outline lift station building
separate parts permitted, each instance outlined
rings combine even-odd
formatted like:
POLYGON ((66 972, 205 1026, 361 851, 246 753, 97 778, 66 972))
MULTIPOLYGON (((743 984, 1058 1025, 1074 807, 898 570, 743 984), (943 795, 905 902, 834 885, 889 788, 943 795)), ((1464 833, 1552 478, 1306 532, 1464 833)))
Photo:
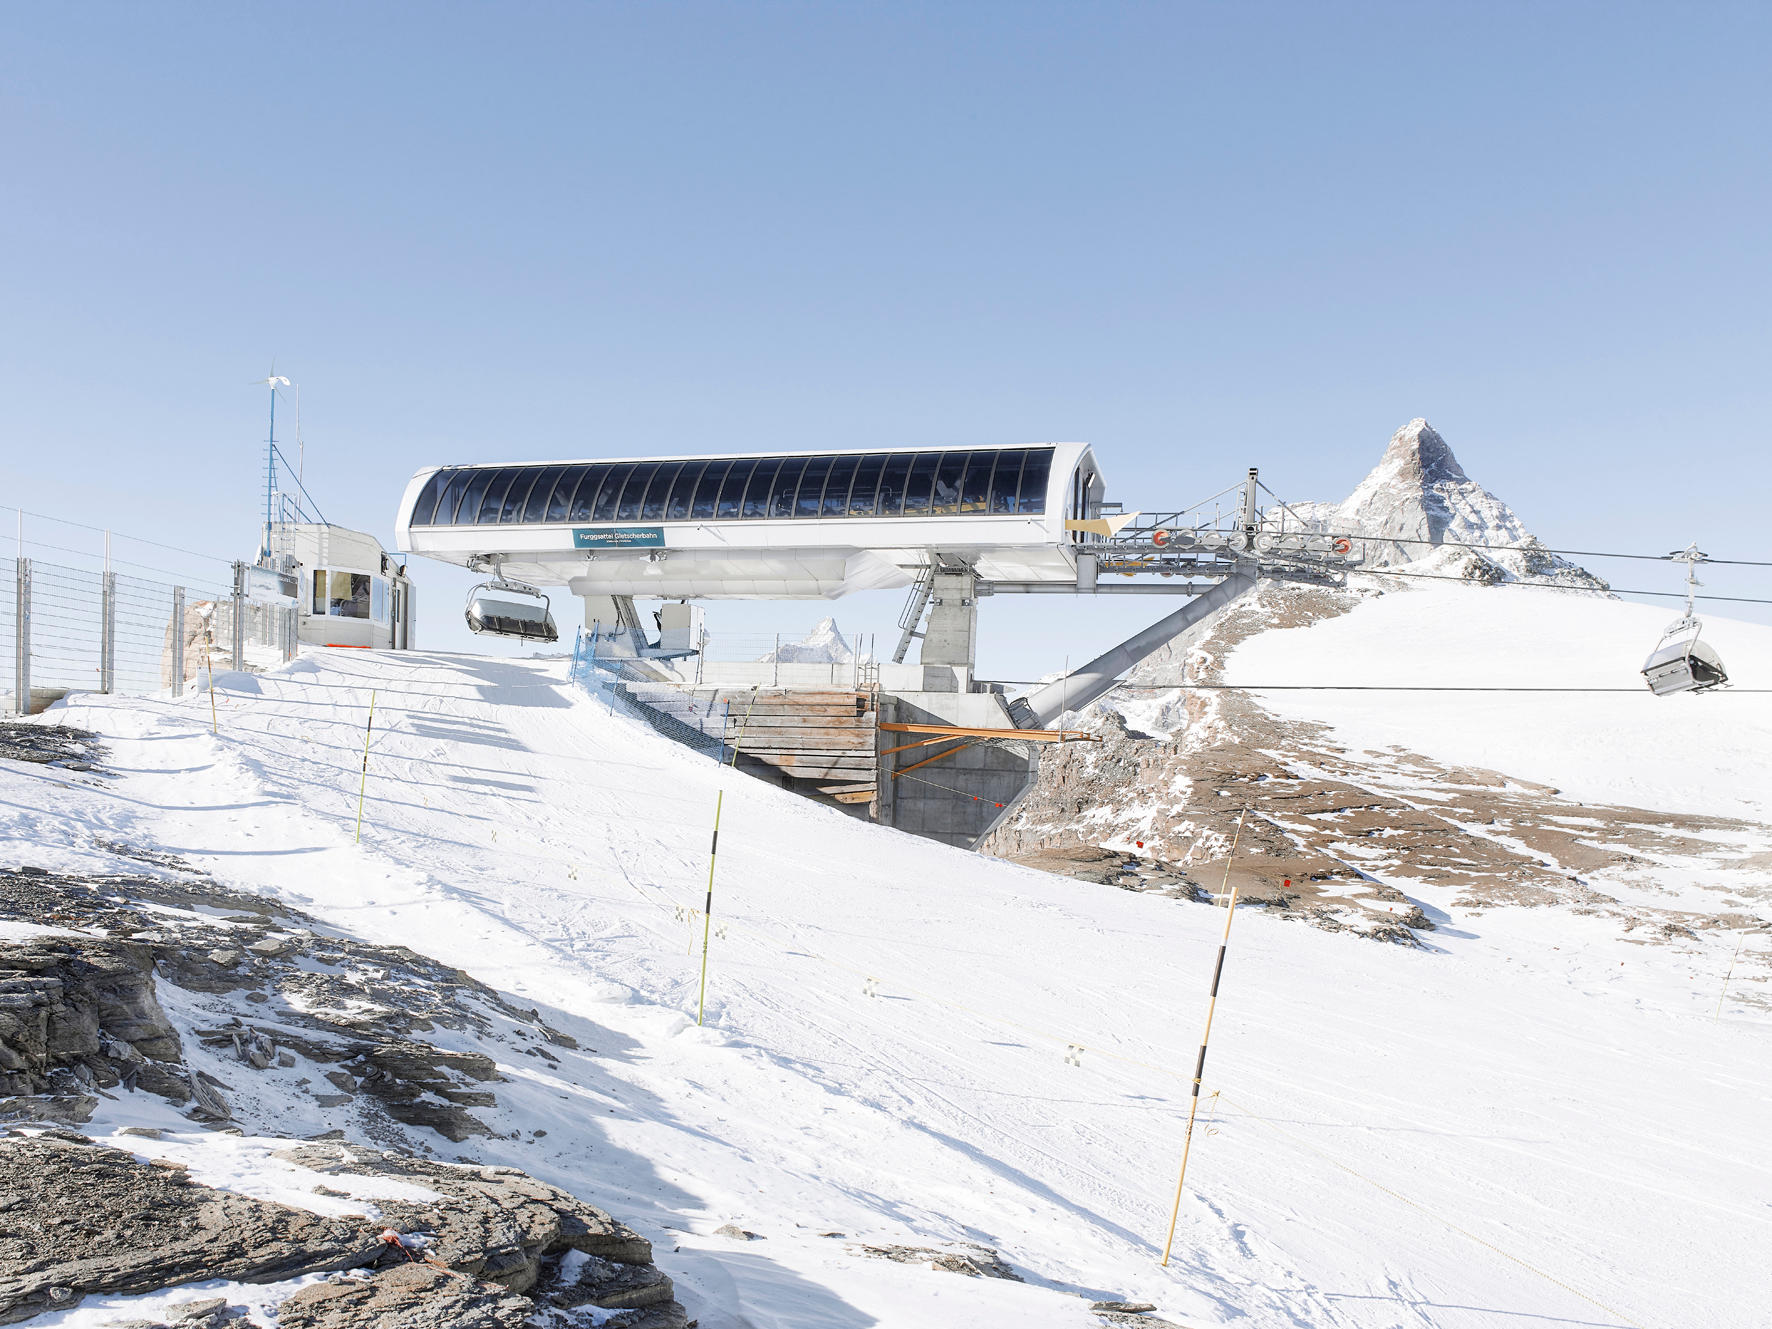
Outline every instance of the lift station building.
POLYGON ((1099 696, 1125 668, 1251 584, 1258 570, 1222 534, 1199 527, 1139 528, 1111 502, 1093 449, 1082 442, 1012 446, 741 454, 439 467, 418 472, 404 492, 395 524, 398 549, 540 588, 563 588, 583 601, 585 625, 603 653, 621 656, 627 677, 653 686, 651 703, 684 717, 748 712, 756 728, 740 740, 742 754, 767 763, 800 788, 869 809, 882 823, 965 846, 975 843, 1029 785, 1038 743, 1072 737, 1047 726, 1099 696), (1093 664, 1016 702, 974 678, 979 598, 1004 593, 1091 593, 1107 558, 1187 581, 1152 588, 1199 598, 1093 664), (844 688, 782 686, 763 696, 745 668, 690 660, 700 639, 698 601, 726 599, 835 599, 855 590, 910 588, 899 649, 844 688), (648 635, 633 603, 641 598, 674 601, 659 618, 669 641, 648 635))

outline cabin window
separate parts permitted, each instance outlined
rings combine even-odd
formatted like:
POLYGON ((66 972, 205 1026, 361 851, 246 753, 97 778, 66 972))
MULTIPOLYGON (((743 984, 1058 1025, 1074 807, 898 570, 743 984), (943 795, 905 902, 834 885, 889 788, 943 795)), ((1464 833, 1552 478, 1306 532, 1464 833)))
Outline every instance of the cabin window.
POLYGON ((926 516, 930 509, 932 489, 941 459, 941 454, 923 454, 914 458, 908 479, 903 511, 906 516, 926 516))
POLYGON ((1043 515, 1045 511, 1047 490, 1049 482, 1052 454, 1050 450, 1042 449, 1030 452, 1023 466, 1019 490, 1018 511, 1024 515, 1043 515))
POLYGON ((818 517, 820 512, 820 503, 825 480, 830 469, 831 459, 816 457, 807 460, 798 489, 793 516, 801 518, 818 517))
POLYGON ((784 519, 793 517, 793 506, 801 475, 807 464, 802 458, 784 459, 777 475, 769 507, 769 516, 773 519, 784 519))
POLYGON ((858 458, 850 455, 834 459, 825 485, 820 514, 824 517, 841 517, 846 515, 848 508, 848 494, 854 478, 858 458))
POLYGON ((369 574, 333 569, 316 569, 313 573, 313 591, 310 610, 313 615, 368 620, 386 621, 386 580, 369 574), (379 603, 380 613, 375 612, 379 603))
POLYGON ((858 460, 848 502, 848 515, 852 517, 871 517, 875 515, 877 494, 885 458, 877 454, 862 457, 858 460))
POLYGON ((642 500, 649 482, 658 468, 656 463, 636 463, 629 474, 614 512, 614 519, 620 521, 633 521, 638 519, 642 500))

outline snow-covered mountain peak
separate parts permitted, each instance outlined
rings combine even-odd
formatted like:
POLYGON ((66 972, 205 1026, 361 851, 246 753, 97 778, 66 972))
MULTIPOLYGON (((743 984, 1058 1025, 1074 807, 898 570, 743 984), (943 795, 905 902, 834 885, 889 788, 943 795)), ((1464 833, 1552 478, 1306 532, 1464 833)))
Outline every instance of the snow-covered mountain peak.
POLYGON ((1510 506, 1470 477, 1443 436, 1419 416, 1395 432, 1379 461, 1342 504, 1312 504, 1302 511, 1318 529, 1358 537, 1366 568, 1392 567, 1431 559, 1443 564, 1442 550, 1454 552, 1472 580, 1549 579, 1603 590, 1604 584, 1587 572, 1547 552, 1510 506))
POLYGON ((850 663, 855 657, 855 653, 839 629, 834 617, 828 616, 821 620, 806 637, 797 642, 786 642, 759 658, 764 662, 797 663, 850 663))
POLYGON ((1422 417, 1416 417, 1392 435, 1382 459, 1363 483, 1362 487, 1386 483, 1430 487, 1442 484, 1467 484, 1471 481, 1443 436, 1422 417))

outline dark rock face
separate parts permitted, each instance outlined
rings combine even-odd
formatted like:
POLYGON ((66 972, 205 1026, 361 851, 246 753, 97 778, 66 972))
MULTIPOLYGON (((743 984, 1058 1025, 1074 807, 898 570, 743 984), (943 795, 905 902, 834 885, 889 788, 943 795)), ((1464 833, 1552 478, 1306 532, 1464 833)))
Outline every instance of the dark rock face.
MULTIPOLYGON (((596 1321, 622 1329, 682 1329, 685 1321, 669 1277, 651 1265, 651 1244, 602 1210, 513 1168, 447 1165, 334 1144, 302 1146, 277 1157, 311 1171, 397 1178, 440 1193, 434 1202, 379 1201, 381 1220, 333 1219, 192 1183, 182 1166, 159 1159, 150 1163, 64 1132, 0 1140, 0 1211, 9 1219, 0 1235, 0 1324, 24 1321, 47 1309, 70 1309, 88 1295, 143 1293, 210 1278, 270 1284, 306 1273, 357 1270, 350 1278, 302 1288, 278 1309, 284 1329, 461 1329, 465 1326, 527 1326, 541 1315, 562 1326, 596 1321), (403 1233, 400 1243, 388 1242, 385 1231, 403 1233)), ((221 1324, 230 1319, 224 1298, 181 1307, 178 1324, 221 1324)))
MULTIPOLYGON (((573 1250, 622 1265, 651 1266, 651 1244, 603 1211, 514 1168, 450 1165, 342 1145, 317 1143, 278 1153, 279 1158, 316 1172, 386 1175, 441 1193, 445 1199, 435 1203, 377 1200, 384 1224, 401 1232, 422 1234, 428 1241, 424 1253, 452 1267, 519 1293, 531 1290, 542 1277, 545 1261, 573 1250)), ((664 1278, 662 1300, 671 1300, 670 1282, 664 1278)))
POLYGON ((186 1282, 218 1278, 270 1283, 308 1272, 349 1269, 375 1259, 384 1248, 369 1228, 190 1183, 182 1167, 164 1162, 143 1164, 122 1151, 48 1137, 0 1140, 0 1205, 8 1220, 0 1231, 0 1324, 19 1322, 48 1309, 69 1309, 87 1294, 149 1292, 186 1282))
POLYGON ((406 1329, 509 1329, 527 1325, 536 1306, 528 1298, 512 1295, 499 1286, 422 1263, 408 1263, 368 1278, 331 1281, 302 1289, 278 1308, 279 1329, 357 1329, 402 1327, 406 1329))
MULTIPOLYGON (((182 1103, 190 1094, 177 1071, 183 1061, 181 1042, 156 998, 150 948, 96 938, 47 936, 0 948, 0 1091, 10 1095, 46 1095, 66 1101, 67 1112, 35 1112, 27 1115, 80 1118, 78 1102, 90 1087, 140 1086, 182 1103)), ((0 1104, 1 1113, 15 1104, 0 1104)))
POLYGON ((185 1070, 181 1045, 155 998, 155 980, 223 1000, 234 1013, 194 1032, 202 1046, 231 1055, 246 1074, 303 1060, 316 1064, 310 1091, 323 1107, 353 1106, 360 1117, 435 1130, 452 1142, 492 1133, 470 1109, 495 1105, 496 1064, 483 1053, 440 1049, 421 1036, 438 1027, 484 1035, 497 1017, 520 1024, 520 1050, 542 1061, 553 1060, 548 1045, 572 1047, 574 1041, 463 973, 403 947, 378 946, 327 933, 316 921, 273 900, 221 887, 166 856, 135 851, 128 855, 186 874, 181 878, 126 876, 81 880, 30 869, 0 872, 0 915, 110 935, 93 938, 42 937, 27 944, 0 944, 0 1095, 0 1118, 84 1122, 96 1104, 93 1091, 139 1087, 185 1103, 203 1120, 229 1120, 234 1112, 220 1082, 185 1070))
MULTIPOLYGON (((90 771, 102 755, 102 748, 92 732, 77 728, 4 720, 0 724, 0 759, 52 766, 75 771, 90 771)), ((33 688, 33 701, 38 690, 33 688)))

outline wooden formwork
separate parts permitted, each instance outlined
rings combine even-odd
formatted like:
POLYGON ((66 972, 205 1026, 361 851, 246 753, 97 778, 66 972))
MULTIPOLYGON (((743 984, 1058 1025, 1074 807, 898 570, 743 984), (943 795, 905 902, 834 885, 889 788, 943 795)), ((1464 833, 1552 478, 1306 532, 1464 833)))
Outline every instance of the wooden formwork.
POLYGON ((821 782, 821 790, 848 804, 871 800, 875 783, 878 710, 873 692, 836 690, 721 690, 717 700, 728 708, 726 743, 746 757, 761 761, 798 780, 821 782))

